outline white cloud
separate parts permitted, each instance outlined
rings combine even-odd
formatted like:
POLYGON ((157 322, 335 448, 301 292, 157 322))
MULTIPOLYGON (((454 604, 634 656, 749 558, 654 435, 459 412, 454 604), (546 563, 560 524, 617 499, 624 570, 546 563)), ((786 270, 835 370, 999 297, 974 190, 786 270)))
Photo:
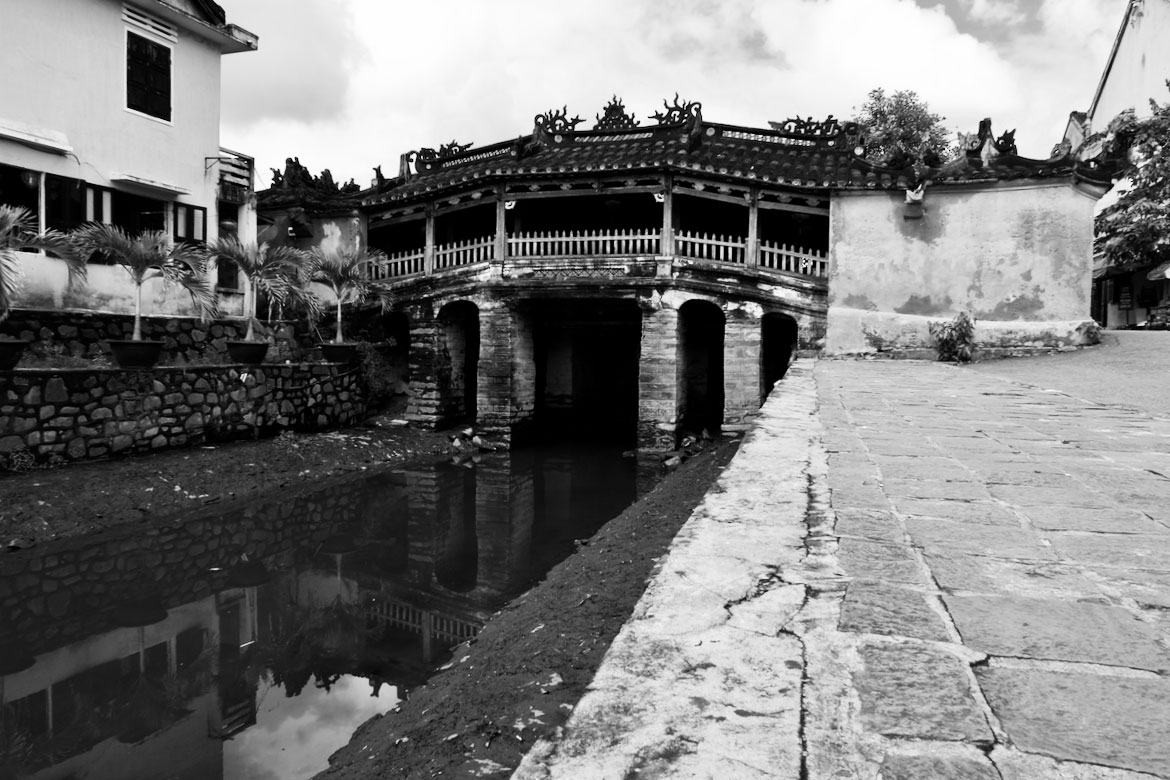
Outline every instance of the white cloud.
MULTIPOLYGON (((1125 0, 1039 0, 1037 33, 999 32, 993 41, 961 32, 941 4, 926 9, 909 0, 609 0, 553 4, 536 0, 433 0, 427 4, 349 0, 327 20, 320 16, 267 11, 254 22, 244 18, 245 9, 270 9, 275 0, 241 0, 226 4, 229 18, 260 34, 260 52, 227 57, 223 78, 248 82, 247 99, 224 103, 224 145, 255 155, 263 172, 295 154, 315 172, 328 166, 336 179, 368 183, 374 164, 394 176, 400 153, 453 140, 483 145, 531 132, 533 115, 565 104, 589 126, 613 93, 643 121, 673 95, 702 102, 705 119, 760 127, 792 115, 848 117, 872 87, 915 90, 954 130, 973 131, 982 117, 993 116, 998 131, 1018 127, 1022 153, 1043 157, 1059 138, 1069 111, 1087 105, 1111 38, 1125 0)), ((1008 18, 1017 5, 1006 0, 964 0, 986 15, 1008 18)), ((313 0, 305 6, 333 10, 335 3, 313 0)))
POLYGON ((985 24, 1011 25, 1023 23, 1027 17, 1025 10, 1017 0, 963 0, 970 17, 976 21, 985 24))

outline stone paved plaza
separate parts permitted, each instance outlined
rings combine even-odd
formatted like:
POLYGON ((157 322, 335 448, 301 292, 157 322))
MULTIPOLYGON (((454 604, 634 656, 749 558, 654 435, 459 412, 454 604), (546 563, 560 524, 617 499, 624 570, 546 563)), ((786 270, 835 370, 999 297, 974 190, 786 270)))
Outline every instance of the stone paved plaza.
POLYGON ((517 772, 518 778, 884 778, 888 780, 1079 780, 1170 776, 1170 418, 1023 384, 980 371, 927 362, 801 361, 765 406, 763 418, 703 505, 692 516, 558 741, 537 746, 517 772))

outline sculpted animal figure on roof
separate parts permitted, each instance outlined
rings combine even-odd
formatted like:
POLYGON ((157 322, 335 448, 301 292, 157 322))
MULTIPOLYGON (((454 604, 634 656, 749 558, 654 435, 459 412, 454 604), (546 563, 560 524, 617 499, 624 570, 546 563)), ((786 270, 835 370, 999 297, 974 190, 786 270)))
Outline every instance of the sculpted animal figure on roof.
POLYGON ((665 100, 663 102, 666 112, 658 111, 651 116, 661 125, 678 124, 691 120, 701 119, 701 103, 689 101, 680 101, 677 91, 673 99, 673 105, 665 100))

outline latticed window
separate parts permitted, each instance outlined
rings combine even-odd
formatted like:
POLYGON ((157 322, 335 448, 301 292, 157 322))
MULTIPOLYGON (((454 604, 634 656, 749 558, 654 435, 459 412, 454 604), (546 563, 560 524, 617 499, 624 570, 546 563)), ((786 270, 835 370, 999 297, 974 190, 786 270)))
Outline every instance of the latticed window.
POLYGON ((127 31, 127 108, 167 121, 171 121, 171 51, 169 47, 132 32, 127 31))

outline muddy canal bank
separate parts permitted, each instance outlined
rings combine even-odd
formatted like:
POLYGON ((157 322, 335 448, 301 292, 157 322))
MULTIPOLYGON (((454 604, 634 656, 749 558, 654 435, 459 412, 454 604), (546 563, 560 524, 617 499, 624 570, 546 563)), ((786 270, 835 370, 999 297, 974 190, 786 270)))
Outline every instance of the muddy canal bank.
POLYGON ((549 734, 567 718, 593 676, 605 652, 640 597, 655 564, 734 453, 739 442, 724 442, 689 459, 647 495, 616 517, 558 566, 537 586, 516 599, 488 623, 473 643, 457 648, 452 663, 390 714, 372 719, 356 733, 350 744, 331 757, 331 768, 317 777, 321 780, 403 777, 507 777, 536 739, 549 734))
POLYGON ((240 442, 19 473, 0 473, 0 556, 5 547, 23 547, 149 519, 156 521, 178 513, 212 505, 228 509, 231 505, 282 487, 302 488, 343 474, 436 459, 452 451, 447 434, 383 424, 313 435, 287 433, 272 439, 240 442))

